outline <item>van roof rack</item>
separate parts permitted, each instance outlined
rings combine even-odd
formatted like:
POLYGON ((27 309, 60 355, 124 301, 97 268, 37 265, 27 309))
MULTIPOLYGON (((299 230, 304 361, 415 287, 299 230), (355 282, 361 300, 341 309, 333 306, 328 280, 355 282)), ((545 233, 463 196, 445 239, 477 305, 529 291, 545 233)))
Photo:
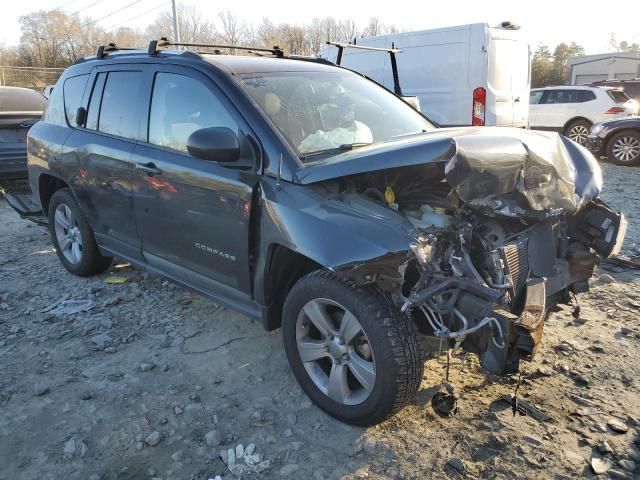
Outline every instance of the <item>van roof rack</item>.
POLYGON ((259 55, 266 53, 273 55, 279 58, 284 58, 284 52, 279 46, 275 46, 271 49, 236 45, 210 44, 191 43, 173 42, 169 42, 166 37, 162 37, 158 40, 153 40, 149 42, 148 53, 150 55, 156 55, 159 51, 159 47, 173 46, 196 47, 200 47, 218 49, 213 53, 219 53, 219 49, 226 49, 241 50, 259 55))
POLYGON ((392 48, 388 48, 370 47, 349 43, 333 42, 329 41, 325 44, 334 46, 338 48, 338 52, 335 64, 339 66, 341 64, 343 53, 345 48, 350 48, 362 50, 384 52, 389 53, 391 63, 394 85, 394 93, 399 96, 403 96, 399 81, 398 69, 397 67, 396 56, 401 50, 396 48, 392 42, 392 48))

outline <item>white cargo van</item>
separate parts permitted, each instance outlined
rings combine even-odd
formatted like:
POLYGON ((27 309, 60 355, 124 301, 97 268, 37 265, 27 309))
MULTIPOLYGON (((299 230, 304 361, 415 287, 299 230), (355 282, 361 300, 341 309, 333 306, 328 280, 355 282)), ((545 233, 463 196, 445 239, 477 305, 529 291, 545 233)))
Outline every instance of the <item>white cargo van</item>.
MULTIPOLYGON (((397 54, 399 81, 403 94, 418 97, 421 111, 428 117, 442 126, 475 125, 488 125, 526 127, 528 118, 530 81, 530 47, 516 27, 505 21, 500 27, 492 27, 482 23, 356 39, 358 45, 388 49, 395 48, 401 50, 397 54)), ((349 49, 344 49, 341 64, 366 75, 393 91, 394 85, 389 55, 384 52, 349 49)), ((322 57, 335 62, 338 49, 327 44, 319 53, 322 57)))

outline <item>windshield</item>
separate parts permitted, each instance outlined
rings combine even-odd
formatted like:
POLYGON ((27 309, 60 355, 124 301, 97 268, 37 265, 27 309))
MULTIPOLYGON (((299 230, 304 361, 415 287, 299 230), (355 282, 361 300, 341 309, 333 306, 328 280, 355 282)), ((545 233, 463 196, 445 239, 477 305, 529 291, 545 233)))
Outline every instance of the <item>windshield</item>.
POLYGON ((407 104, 382 87, 352 72, 336 69, 335 71, 283 72, 248 74, 240 77, 241 83, 299 155, 302 161, 311 161, 311 157, 335 154, 346 149, 387 141, 397 137, 432 130, 434 126, 407 104))

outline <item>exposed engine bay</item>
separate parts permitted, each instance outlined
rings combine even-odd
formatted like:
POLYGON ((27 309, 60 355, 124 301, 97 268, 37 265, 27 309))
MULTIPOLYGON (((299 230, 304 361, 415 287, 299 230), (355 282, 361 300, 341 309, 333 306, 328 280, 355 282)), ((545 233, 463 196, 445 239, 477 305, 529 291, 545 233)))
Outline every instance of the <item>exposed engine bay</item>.
POLYGON ((545 319, 560 304, 570 304, 577 294, 586 291, 599 255, 605 259, 619 252, 626 230, 626 222, 623 215, 612 210, 597 198, 599 186, 579 184, 574 167, 565 152, 549 157, 542 156, 518 142, 502 146, 500 159, 479 158, 471 152, 491 150, 470 148, 468 143, 455 142, 450 161, 382 170, 354 175, 326 183, 330 195, 354 209, 382 219, 393 211, 409 223, 414 240, 405 254, 390 254, 367 263, 349 266, 340 272, 360 283, 373 283, 388 293, 398 307, 411 316, 422 334, 438 341, 442 348, 461 349, 478 355, 482 366, 491 374, 509 374, 517 371, 521 360, 532 360, 541 341, 545 319))

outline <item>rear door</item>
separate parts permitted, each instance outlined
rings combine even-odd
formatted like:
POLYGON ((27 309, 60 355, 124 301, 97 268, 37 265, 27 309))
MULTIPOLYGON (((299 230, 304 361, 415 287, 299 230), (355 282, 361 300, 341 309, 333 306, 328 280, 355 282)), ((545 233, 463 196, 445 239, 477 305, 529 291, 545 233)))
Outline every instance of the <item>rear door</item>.
POLYGON ((249 220, 253 188, 258 180, 255 168, 236 168, 232 165, 224 166, 214 161, 195 158, 186 151, 186 140, 192 132, 207 127, 228 127, 240 137, 242 163, 255 165, 258 155, 253 144, 246 139, 249 129, 233 106, 211 79, 191 68, 158 64, 155 69, 151 99, 147 99, 144 141, 136 146, 133 155, 136 168, 133 202, 145 261, 170 275, 198 289, 210 292, 224 291, 226 297, 235 297, 241 303, 250 299, 249 234, 249 220))
POLYGON ((140 245, 132 205, 133 166, 131 154, 140 136, 140 120, 143 103, 142 96, 146 79, 143 66, 118 65, 100 67, 93 70, 82 105, 88 110, 85 125, 75 125, 75 112, 68 112, 74 131, 65 144, 65 157, 73 159, 75 175, 72 180, 78 201, 86 213, 99 243, 133 258, 141 258, 140 245))
POLYGON ((497 37, 494 32, 490 38, 488 51, 487 100, 486 112, 487 124, 501 126, 525 127, 529 114, 529 107, 528 98, 530 87, 530 52, 528 43, 513 39, 497 37))

